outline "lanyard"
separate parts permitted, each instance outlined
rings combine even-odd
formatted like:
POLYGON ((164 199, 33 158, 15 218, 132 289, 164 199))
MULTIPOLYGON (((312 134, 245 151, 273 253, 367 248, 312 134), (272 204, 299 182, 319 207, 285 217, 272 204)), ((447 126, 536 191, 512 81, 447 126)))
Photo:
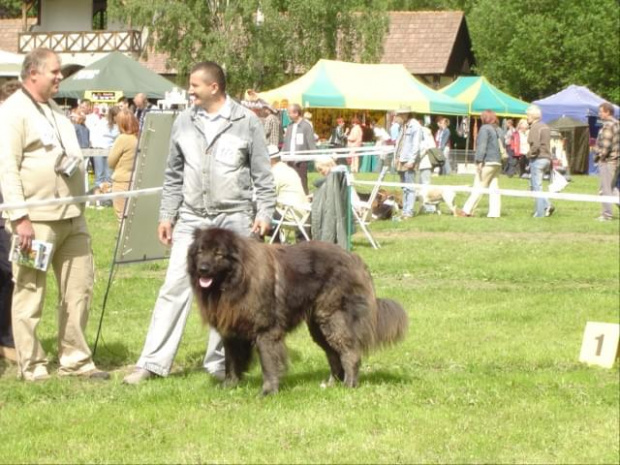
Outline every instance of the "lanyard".
POLYGON ((54 131, 64 153, 66 153, 66 149, 65 149, 59 129, 57 123, 56 119, 54 115, 54 111, 50 107, 50 111, 52 116, 53 122, 47 115, 39 102, 37 102, 34 98, 24 86, 22 86, 22 90, 27 97, 31 100, 37 109, 43 116, 50 125, 54 131))

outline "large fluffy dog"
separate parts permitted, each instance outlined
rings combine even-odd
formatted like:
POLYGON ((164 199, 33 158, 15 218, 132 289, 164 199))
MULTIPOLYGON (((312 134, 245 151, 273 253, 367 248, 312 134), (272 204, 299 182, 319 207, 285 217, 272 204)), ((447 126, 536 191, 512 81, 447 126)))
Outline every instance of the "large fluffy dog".
POLYGON ((326 353, 331 371, 329 385, 340 379, 348 387, 356 387, 362 354, 373 347, 396 342, 404 338, 408 322, 406 313, 398 303, 392 300, 376 298, 371 277, 364 263, 357 255, 349 253, 334 245, 322 242, 306 242, 291 246, 270 245, 242 237, 228 230, 214 228, 196 231, 188 255, 188 270, 203 320, 221 333, 226 353, 226 384, 235 385, 248 368, 254 344, 258 351, 263 373, 263 395, 277 392, 286 361, 285 335, 305 320, 313 339, 326 353))

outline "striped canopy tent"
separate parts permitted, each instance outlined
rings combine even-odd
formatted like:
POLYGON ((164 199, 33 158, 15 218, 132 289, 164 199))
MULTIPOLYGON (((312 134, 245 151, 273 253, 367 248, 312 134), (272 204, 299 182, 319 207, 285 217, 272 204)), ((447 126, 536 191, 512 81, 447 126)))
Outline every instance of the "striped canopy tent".
POLYGON ((523 117, 529 104, 526 102, 513 97, 503 92, 494 86, 484 77, 470 76, 472 77, 460 77, 452 83, 440 90, 440 92, 457 100, 467 105, 468 109, 468 114, 478 116, 485 110, 493 110, 498 116, 505 117, 523 117))
POLYGON ((21 70, 23 60, 24 56, 0 50, 0 77, 19 77, 21 70))
POLYGON ((467 106, 426 86, 412 76, 403 65, 369 64, 361 64, 321 59, 308 72, 299 78, 279 88, 259 93, 259 97, 269 103, 287 101, 291 103, 297 103, 306 108, 339 108, 365 110, 393 110, 407 108, 414 112, 424 114, 467 115, 467 106))

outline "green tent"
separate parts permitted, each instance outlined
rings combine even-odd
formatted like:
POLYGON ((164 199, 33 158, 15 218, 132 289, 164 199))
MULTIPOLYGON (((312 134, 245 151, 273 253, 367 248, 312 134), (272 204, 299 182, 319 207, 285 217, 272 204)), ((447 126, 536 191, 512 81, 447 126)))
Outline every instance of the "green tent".
POLYGON ((82 99, 85 91, 122 91, 124 96, 131 98, 141 92, 146 94, 149 99, 165 98, 165 92, 172 90, 174 84, 156 73, 146 68, 134 60, 119 52, 112 52, 103 58, 82 69, 70 77, 61 82, 57 98, 71 98, 82 99))
POLYGON ((485 77, 473 77, 460 77, 452 83, 440 90, 440 92, 468 105, 468 113, 471 115, 479 115, 485 110, 493 110, 498 116, 507 117, 521 117, 525 115, 525 112, 529 104, 526 102, 513 97, 503 92, 488 82, 485 77))

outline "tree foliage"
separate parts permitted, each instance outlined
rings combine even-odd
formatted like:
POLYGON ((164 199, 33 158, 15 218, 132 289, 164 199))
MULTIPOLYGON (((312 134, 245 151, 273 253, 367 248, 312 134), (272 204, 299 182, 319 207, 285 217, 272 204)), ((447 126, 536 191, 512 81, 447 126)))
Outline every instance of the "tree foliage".
POLYGON ((500 2, 493 0, 477 0, 468 18, 468 22, 477 63, 476 71, 486 76, 500 87, 527 100, 533 100, 552 94, 571 84, 584 85, 608 99, 616 102, 620 100, 620 81, 619 12, 617 0, 524 0, 500 2))
POLYGON ((367 62, 379 60, 383 35, 387 28, 386 16, 381 10, 368 14, 373 3, 356 0, 342 0, 338 2, 322 0, 170 0, 112 0, 109 5, 110 16, 137 27, 147 27, 152 31, 151 42, 156 50, 168 53, 172 64, 184 79, 193 64, 202 60, 213 60, 226 67, 231 92, 238 95, 247 88, 265 89, 284 83, 296 72, 309 69, 319 58, 356 59, 367 62), (259 7, 264 19, 260 25, 256 20, 259 7))
POLYGON ((382 40, 387 28, 385 10, 444 10, 457 9, 465 11, 477 63, 474 69, 504 90, 527 100, 533 100, 556 92, 570 84, 585 85, 611 101, 620 102, 620 21, 618 0, 455 0, 343 0, 336 2, 325 0, 177 0, 110 0, 111 14, 126 21, 130 18, 133 25, 150 27, 157 35, 156 48, 170 54, 172 64, 184 75, 193 62, 203 59, 212 59, 226 65, 234 89, 238 92, 247 87, 269 88, 290 80, 294 73, 308 69, 320 58, 334 58, 367 62, 377 61, 380 57, 382 40), (266 18, 262 26, 255 25, 258 5, 266 18))
MULTIPOLYGON (((34 4, 35 7, 39 0, 0 0, 0 18, 20 18, 22 14, 22 4, 25 3, 30 4, 34 4)), ((31 17, 36 16, 37 8, 31 8, 28 12, 28 16, 31 17)))

